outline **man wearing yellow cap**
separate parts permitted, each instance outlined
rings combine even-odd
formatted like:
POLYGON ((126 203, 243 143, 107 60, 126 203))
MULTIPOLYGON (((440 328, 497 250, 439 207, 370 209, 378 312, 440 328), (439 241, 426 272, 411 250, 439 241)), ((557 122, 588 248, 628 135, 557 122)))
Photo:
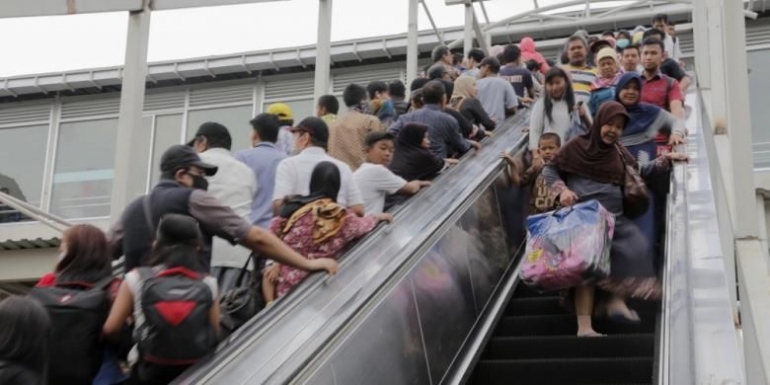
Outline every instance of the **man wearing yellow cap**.
POLYGON ((276 116, 281 124, 281 127, 279 131, 278 139, 275 143, 275 147, 280 151, 284 152, 288 155, 293 155, 293 136, 290 130, 294 123, 293 114, 291 109, 286 103, 275 103, 268 106, 266 113, 276 116))

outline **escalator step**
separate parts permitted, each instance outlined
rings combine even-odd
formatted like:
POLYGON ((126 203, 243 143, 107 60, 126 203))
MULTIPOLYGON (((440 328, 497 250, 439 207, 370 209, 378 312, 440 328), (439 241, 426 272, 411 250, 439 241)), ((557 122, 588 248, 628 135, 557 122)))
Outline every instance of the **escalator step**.
MULTIPOLYGON (((577 333, 576 318, 574 315, 566 314, 560 315, 547 315, 503 317, 495 331, 495 336, 527 336, 550 335, 573 335, 577 333)), ((594 319, 594 329, 599 332, 609 334, 627 334, 654 333, 655 329, 655 317, 649 316, 643 317, 643 322, 638 325, 629 325, 612 322, 605 319, 594 319)))
MULTIPOLYGON (((513 297, 509 302, 505 311, 505 315, 540 315, 573 313, 572 309, 568 308, 563 305, 560 297, 551 295, 540 295, 542 296, 522 297, 513 297)), ((628 300, 629 308, 636 310, 642 317, 653 317, 659 312, 660 302, 652 301, 628 300)), ((565 306, 574 306, 569 302, 565 306)))
POLYGON ((535 297, 513 298, 510 300, 504 314, 508 316, 525 315, 548 315, 565 314, 566 310, 562 307, 560 299, 557 295, 557 297, 535 297))
POLYGON ((654 356, 654 349, 655 341, 654 334, 627 334, 623 335, 611 335, 599 338, 581 338, 574 336, 562 336, 502 337, 493 337, 489 342, 482 359, 497 360, 528 359, 549 359, 578 357, 583 358, 609 358, 654 356))
POLYGON ((514 292, 514 298, 533 297, 541 297, 551 295, 558 295, 553 293, 542 293, 526 285, 526 284, 521 283, 517 285, 517 286, 514 292))
POLYGON ((599 359, 591 358, 569 359, 504 360, 481 360, 476 367, 469 383, 475 385, 509 385, 514 383, 518 385, 546 385, 591 384, 602 385, 630 383, 648 383, 652 381, 653 371, 653 357, 630 357, 628 358, 603 358, 599 359))

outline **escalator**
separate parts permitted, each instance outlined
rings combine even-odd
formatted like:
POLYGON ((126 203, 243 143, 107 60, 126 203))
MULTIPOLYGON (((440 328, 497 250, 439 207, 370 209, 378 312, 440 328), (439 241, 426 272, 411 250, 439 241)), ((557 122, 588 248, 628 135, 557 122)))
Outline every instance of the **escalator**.
MULTIPOLYGON (((540 294, 523 285, 518 278, 523 236, 522 222, 527 193, 510 187, 499 158, 500 151, 515 152, 525 147, 527 115, 521 114, 500 127, 493 140, 407 203, 393 222, 362 242, 347 254, 336 277, 313 275, 290 296, 256 317, 221 347, 214 358, 179 377, 177 384, 293 384, 336 385, 380 384, 567 385, 695 384, 702 377, 724 378, 721 374, 736 370, 736 336, 723 332, 732 326, 725 281, 711 256, 703 256, 710 269, 697 271, 701 256, 691 253, 697 229, 717 222, 712 202, 704 205, 704 197, 711 196, 708 158, 701 130, 692 129, 694 139, 687 150, 699 163, 675 167, 668 205, 662 300, 657 302, 628 301, 643 319, 639 325, 625 325, 594 319, 595 330, 608 336, 576 338, 576 317, 555 293, 540 294), (708 291, 698 290, 705 280, 697 276, 708 272, 708 291), (695 301, 707 293, 708 301, 695 301), (696 204, 688 205, 689 199, 699 199, 696 204), (691 198, 687 188, 698 194, 691 198)), ((702 127, 699 119, 693 120, 687 127, 702 127)), ((692 93, 687 105, 698 105, 692 93)))
POLYGON ((597 319, 593 322, 596 331, 608 335, 604 337, 576 337, 576 319, 574 313, 566 310, 557 293, 541 294, 519 283, 470 378, 469 384, 480 385, 506 385, 511 383, 510 379, 516 378, 516 384, 526 385, 571 384, 651 384, 654 377, 653 373, 656 341, 656 327, 659 311, 660 302, 629 301, 629 306, 638 312, 643 321, 638 325, 625 325, 597 319))

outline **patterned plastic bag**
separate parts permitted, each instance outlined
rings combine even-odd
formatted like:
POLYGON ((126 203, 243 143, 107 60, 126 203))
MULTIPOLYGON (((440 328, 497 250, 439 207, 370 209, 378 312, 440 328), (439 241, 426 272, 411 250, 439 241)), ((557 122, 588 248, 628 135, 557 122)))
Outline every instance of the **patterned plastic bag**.
POLYGON ((596 199, 544 214, 534 215, 527 218, 527 242, 523 265, 520 276, 526 284, 542 291, 559 290, 577 286, 590 281, 607 277, 610 271, 610 249, 615 223, 614 217, 596 199))

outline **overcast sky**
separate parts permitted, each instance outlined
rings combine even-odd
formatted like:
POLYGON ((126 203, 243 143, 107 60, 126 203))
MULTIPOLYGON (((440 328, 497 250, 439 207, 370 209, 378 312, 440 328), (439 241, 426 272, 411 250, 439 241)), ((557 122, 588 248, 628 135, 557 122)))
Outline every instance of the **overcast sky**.
MULTIPOLYGON (((292 0, 288 1, 155 12, 152 17, 149 56, 151 62, 311 44, 316 41, 318 0, 292 0)), ((0 19, 0 54, 0 77, 119 65, 123 63, 127 23, 127 13, 118 13, 7 19, 0 19)), ((332 41, 407 32, 407 0, 333 0, 332 41)), ((445 6, 445 0, 426 0, 434 19, 440 28, 464 24, 463 6, 445 6)), ((487 0, 486 6, 490 19, 494 21, 534 8, 532 0, 487 0)), ((420 6, 419 30, 431 29, 428 18, 420 6)), ((541 7, 564 2, 566 0, 538 0, 541 7)))

